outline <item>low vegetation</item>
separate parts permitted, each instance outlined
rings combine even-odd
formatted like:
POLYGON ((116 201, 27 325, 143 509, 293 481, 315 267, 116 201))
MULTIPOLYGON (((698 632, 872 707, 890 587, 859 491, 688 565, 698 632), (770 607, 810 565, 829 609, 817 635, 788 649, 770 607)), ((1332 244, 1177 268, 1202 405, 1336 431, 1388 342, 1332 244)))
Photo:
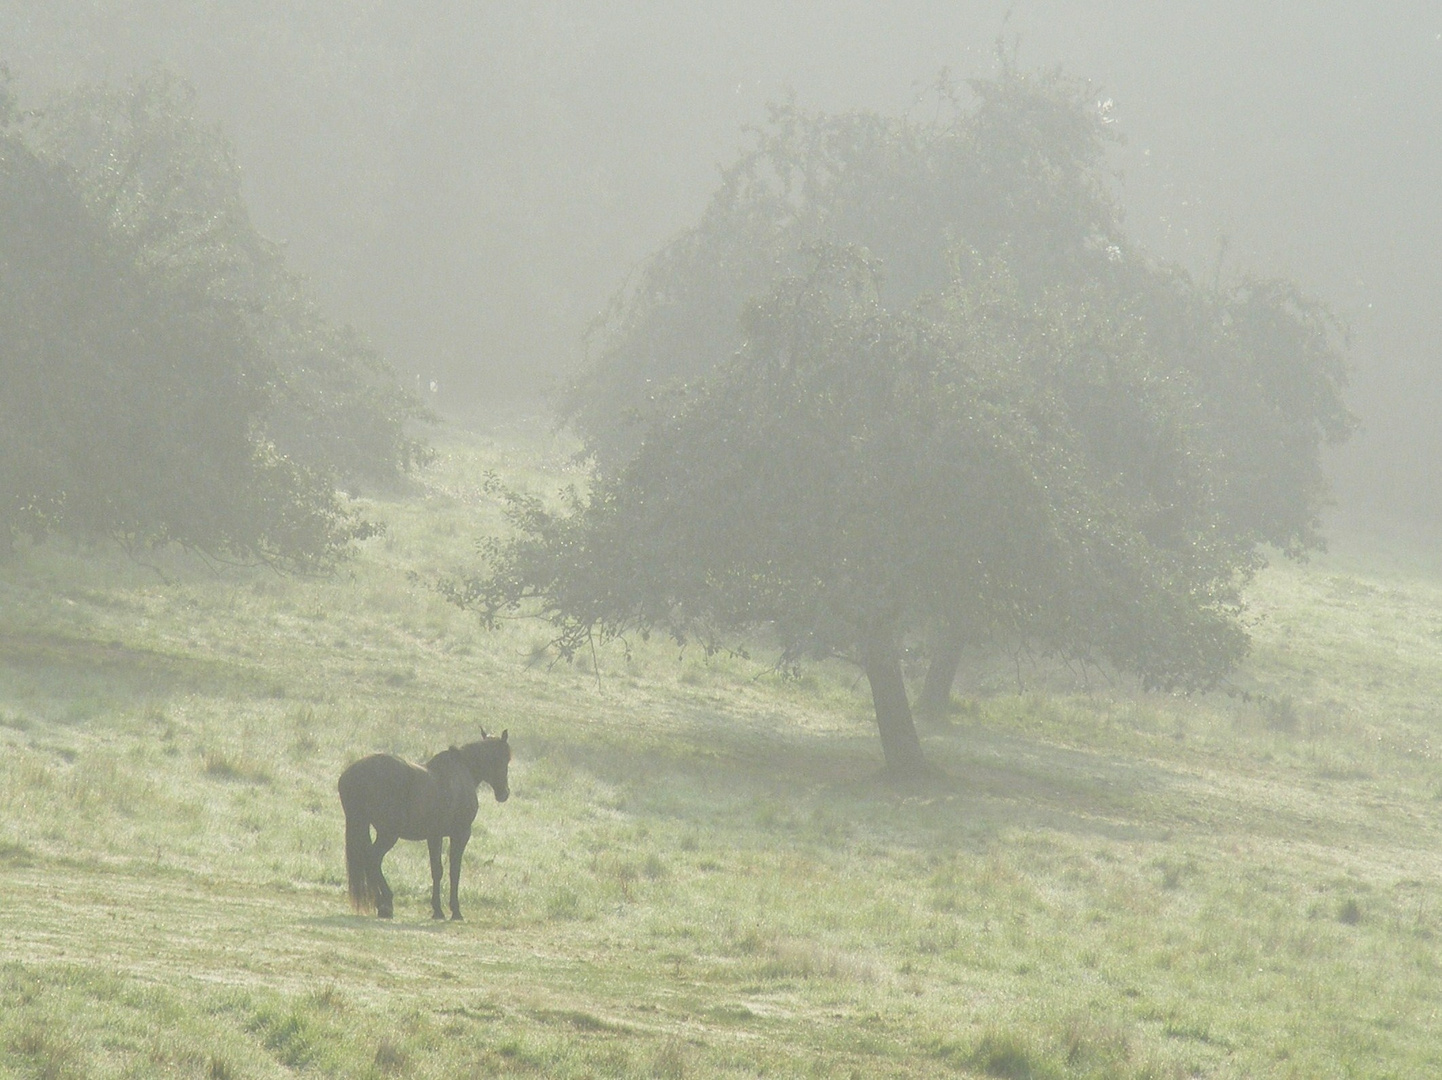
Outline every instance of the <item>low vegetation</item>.
POLYGON ((1126 682, 1007 657, 967 656, 950 714, 922 731, 928 757, 951 779, 925 792, 900 795, 877 778, 883 764, 865 684, 854 669, 820 664, 782 675, 760 641, 747 657, 634 640, 556 663, 543 625, 516 619, 489 633, 433 587, 475 563, 473 539, 503 525, 486 473, 547 498, 570 479, 569 449, 518 422, 482 435, 450 434, 407 495, 361 502, 386 528, 331 577, 283 577, 263 568, 217 571, 162 551, 142 565, 113 552, 20 541, 0 572, 0 1073, 34 1077, 901 1076, 1045 1078, 1435 1076, 1442 1064, 1435 1017, 1442 1000, 1442 766, 1432 742, 1442 693, 1442 564, 1360 540, 1304 565, 1278 562, 1249 588, 1253 650, 1225 693, 1196 697, 1143 694, 1126 682), (346 902, 337 776, 349 761, 376 750, 420 758, 478 730, 508 728, 515 751, 509 803, 483 802, 461 882, 466 923, 432 923, 424 847, 399 846, 386 862, 398 902, 393 922, 353 917, 346 902))

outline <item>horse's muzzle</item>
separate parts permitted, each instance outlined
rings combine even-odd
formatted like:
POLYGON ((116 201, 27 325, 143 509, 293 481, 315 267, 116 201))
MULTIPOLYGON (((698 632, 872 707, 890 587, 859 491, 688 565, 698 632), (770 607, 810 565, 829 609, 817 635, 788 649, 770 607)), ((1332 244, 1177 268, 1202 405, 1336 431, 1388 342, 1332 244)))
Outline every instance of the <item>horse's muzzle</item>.
POLYGON ((497 802, 502 803, 506 801, 509 797, 509 789, 495 790, 495 798, 497 802))

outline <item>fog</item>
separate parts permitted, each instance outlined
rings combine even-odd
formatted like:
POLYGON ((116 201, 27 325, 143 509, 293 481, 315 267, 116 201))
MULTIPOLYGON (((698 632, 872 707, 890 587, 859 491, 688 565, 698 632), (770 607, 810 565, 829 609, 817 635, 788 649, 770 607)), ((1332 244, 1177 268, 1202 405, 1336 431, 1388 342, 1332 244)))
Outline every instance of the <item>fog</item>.
POLYGON ((999 37, 1025 67, 1057 66, 1094 81, 1126 141, 1115 149, 1118 192, 1138 241, 1199 274, 1284 274, 1330 302, 1355 331, 1353 404, 1364 428, 1333 465, 1345 513, 1442 521, 1439 343, 1442 330, 1442 8, 1416 0, 1379 6, 1335 2, 1013 3, 960 2, 828 3, 478 3, 453 0, 248 0, 206 5, 166 0, 0 0, 0 50, 24 104, 79 81, 123 80, 161 63, 195 83, 201 108, 236 144, 251 212, 261 231, 281 242, 333 314, 367 332, 408 380, 434 381, 443 411, 535 399, 581 359, 583 329, 633 266, 696 218, 749 125, 764 120, 766 102, 791 97, 809 108, 898 112, 919 107, 943 67, 958 79, 991 72, 999 37))

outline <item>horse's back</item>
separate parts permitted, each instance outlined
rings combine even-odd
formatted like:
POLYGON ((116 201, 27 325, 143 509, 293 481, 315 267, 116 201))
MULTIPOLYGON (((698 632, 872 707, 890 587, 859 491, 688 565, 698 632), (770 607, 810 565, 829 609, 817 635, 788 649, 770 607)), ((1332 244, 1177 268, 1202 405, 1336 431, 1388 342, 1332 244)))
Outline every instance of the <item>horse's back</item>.
POLYGON ((379 753, 370 755, 355 762, 346 768, 340 776, 337 787, 343 802, 349 797, 363 797, 369 791, 403 782, 408 771, 415 766, 393 755, 379 753))
POLYGON ((447 817, 447 794, 428 768, 391 755, 375 754, 357 761, 343 773, 338 784, 339 794, 347 815, 355 815, 404 839, 417 840, 433 837, 444 831, 447 817))
POLYGON ((389 817, 405 813, 412 798, 412 792, 417 780, 425 777, 425 769, 391 754, 373 754, 355 762, 342 773, 337 786, 342 803, 348 812, 360 813, 374 820, 377 815, 389 817))

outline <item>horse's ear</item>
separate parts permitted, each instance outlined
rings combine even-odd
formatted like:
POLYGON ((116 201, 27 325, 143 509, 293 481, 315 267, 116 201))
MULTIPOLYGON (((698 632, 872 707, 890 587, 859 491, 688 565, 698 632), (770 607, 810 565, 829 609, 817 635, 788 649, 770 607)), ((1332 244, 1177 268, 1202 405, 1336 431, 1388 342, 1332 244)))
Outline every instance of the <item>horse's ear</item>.
POLYGON ((484 726, 480 726, 480 732, 483 740, 489 737, 488 736, 484 726))
POLYGON ((458 748, 455 744, 451 744, 449 748, 451 752, 458 752, 458 748))
POLYGON ((507 741, 508 733, 508 729, 503 729, 500 739, 503 743, 507 741))

